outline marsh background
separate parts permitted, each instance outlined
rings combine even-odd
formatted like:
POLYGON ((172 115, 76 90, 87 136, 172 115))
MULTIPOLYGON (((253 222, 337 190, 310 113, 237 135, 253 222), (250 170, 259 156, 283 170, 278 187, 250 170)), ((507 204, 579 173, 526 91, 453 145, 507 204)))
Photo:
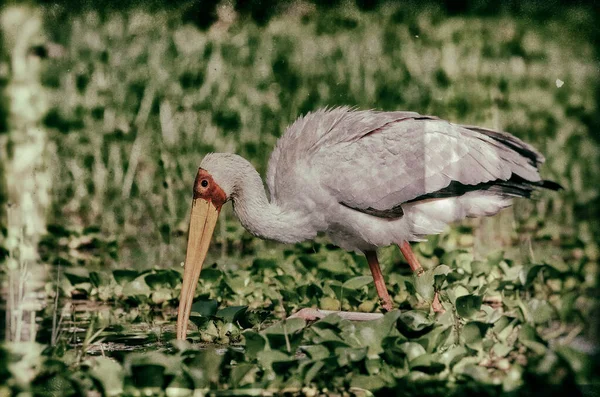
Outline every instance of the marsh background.
MULTIPOLYGON (((94 335, 117 339, 125 333, 117 324, 145 322, 149 327, 134 332, 151 350, 168 340, 184 254, 192 182, 203 154, 214 151, 235 152, 249 159, 264 174, 271 149, 287 126, 299 115, 326 106, 348 105, 363 109, 411 110, 455 121, 508 131, 536 146, 548 158, 541 175, 566 187, 556 194, 544 193, 534 202, 521 202, 495 219, 471 220, 417 246, 425 267, 448 265, 455 276, 445 280, 449 304, 456 306, 457 296, 480 296, 468 305, 502 295, 505 317, 540 333, 505 343, 509 367, 481 366, 489 335, 483 327, 465 356, 478 358, 467 377, 487 386, 498 380, 507 391, 522 385, 526 373, 589 385, 598 334, 597 280, 600 233, 600 135, 599 12, 594 3, 464 1, 460 2, 390 2, 365 0, 316 2, 234 1, 120 2, 33 2, 23 5, 8 2, 1 5, 3 42, 0 75, 3 96, 0 111, 0 230, 0 264, 6 298, 12 285, 27 284, 35 291, 18 297, 17 302, 42 299, 42 304, 32 303, 37 324, 26 337, 54 348, 39 360, 60 357, 64 366, 81 369, 94 335), (86 336, 73 326, 61 333, 53 319, 71 297, 131 310, 129 319, 109 311, 99 318, 84 314, 86 336), (563 337, 579 341, 574 352, 556 354, 552 346, 563 337), (543 361, 537 367, 517 361, 534 353, 543 361), (147 311, 161 311, 161 321, 144 317, 147 311), (26 267, 40 269, 23 282, 26 267), (77 351, 76 360, 63 359, 70 349, 77 351), (522 297, 525 304, 509 302, 513 295, 522 297), (484 276, 499 273, 493 283, 484 276), (567 373, 556 377, 557 367, 567 373)), ((376 297, 361 257, 336 250, 324 239, 291 247, 255 239, 242 229, 228 206, 219 222, 199 292, 206 320, 198 320, 197 340, 207 343, 243 343, 242 331, 306 305, 369 311, 376 310, 376 297), (260 321, 215 320, 217 305, 266 312, 260 321), (222 331, 231 323, 237 330, 222 331)), ((374 376, 367 359, 351 365, 338 360, 339 377, 305 376, 306 367, 297 362, 274 369, 273 362, 289 362, 279 358, 244 357, 248 371, 229 380, 229 362, 193 384, 197 387, 281 387, 292 379, 300 385, 349 387, 356 376, 374 376), (272 381, 269 369, 282 377, 272 381)), ((417 285, 403 269, 401 254, 391 248, 382 251, 386 276, 403 309, 424 309, 432 286, 417 285)), ((454 342, 441 341, 422 343, 430 361, 413 366, 439 379, 450 379, 433 364, 442 362, 434 345, 469 345, 459 335, 454 342)), ((52 370, 42 366, 17 381, 13 371, 0 372, 13 392, 52 378, 52 370)), ((363 387, 370 390, 396 387, 405 374, 393 371, 383 380, 363 387)), ((7 337, 17 333, 15 318, 23 318, 24 309, 4 317, 7 337)), ((463 311, 459 320, 495 324, 498 320, 463 311)), ((94 387, 70 378, 65 383, 75 391, 94 387)), ((422 320, 420 331, 436 324, 432 319, 422 320)), ((121 384, 136 386, 132 373, 121 384)), ((312 330, 297 339, 306 344, 312 330)), ((454 363, 444 367, 452 376, 454 363)), ((66 316, 77 324, 71 311, 66 316)))

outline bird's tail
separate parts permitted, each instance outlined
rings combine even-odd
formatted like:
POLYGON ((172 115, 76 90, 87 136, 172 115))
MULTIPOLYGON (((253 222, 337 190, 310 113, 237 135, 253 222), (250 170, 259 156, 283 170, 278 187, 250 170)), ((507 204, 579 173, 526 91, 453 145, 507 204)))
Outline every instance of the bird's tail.
POLYGON ((565 189, 561 185, 553 181, 547 180, 533 181, 529 181, 517 175, 513 174, 509 180, 505 181, 498 180, 493 182, 484 184, 480 190, 485 190, 505 196, 520 197, 531 198, 533 192, 539 188, 557 191, 565 189))

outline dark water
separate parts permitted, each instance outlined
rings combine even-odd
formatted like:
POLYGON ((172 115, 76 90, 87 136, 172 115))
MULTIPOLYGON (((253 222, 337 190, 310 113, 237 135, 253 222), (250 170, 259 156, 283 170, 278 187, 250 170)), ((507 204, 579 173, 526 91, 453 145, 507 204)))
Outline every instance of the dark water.
POLYGON ((167 347, 169 341, 175 338, 175 316, 176 312, 174 308, 158 309, 146 307, 125 307, 117 302, 105 303, 82 300, 65 300, 59 300, 58 310, 54 310, 54 301, 50 304, 38 318, 39 328, 36 340, 41 343, 66 349, 84 349, 86 354, 113 356, 126 352, 167 347))
POLYGON ((166 346, 167 342, 175 338, 176 308, 171 306, 164 308, 153 308, 148 306, 132 307, 118 301, 98 302, 80 299, 57 298, 50 296, 56 293, 55 287, 50 280, 52 272, 44 272, 40 269, 31 270, 24 277, 22 272, 17 270, 0 273, 0 340, 17 341, 36 341, 42 344, 63 349, 84 348, 87 354, 95 355, 100 354, 109 355, 130 351, 166 346))

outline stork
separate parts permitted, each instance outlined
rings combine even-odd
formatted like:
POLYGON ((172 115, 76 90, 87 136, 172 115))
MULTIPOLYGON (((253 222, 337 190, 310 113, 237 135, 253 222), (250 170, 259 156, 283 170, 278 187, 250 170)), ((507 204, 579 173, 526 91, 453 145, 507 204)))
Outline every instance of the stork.
POLYGON ((235 213, 244 227, 254 236, 286 243, 294 243, 312 239, 320 232, 326 233, 334 244, 344 249, 362 252, 366 257, 383 310, 392 310, 392 303, 381 272, 376 253, 376 248, 397 244, 413 271, 422 273, 422 267, 411 249, 410 242, 423 240, 429 235, 442 232, 448 224, 469 217, 490 216, 509 206, 514 197, 528 197, 537 188, 559 189, 561 185, 541 179, 538 168, 545 158, 530 145, 508 133, 472 126, 454 124, 436 117, 401 111, 385 112, 341 108, 318 110, 297 119, 280 138, 269 160, 266 182, 269 192, 268 198, 261 176, 247 160, 235 154, 213 153, 204 156, 195 178, 187 249, 177 324, 177 339, 185 339, 195 290, 219 213, 226 202, 231 201, 235 213))

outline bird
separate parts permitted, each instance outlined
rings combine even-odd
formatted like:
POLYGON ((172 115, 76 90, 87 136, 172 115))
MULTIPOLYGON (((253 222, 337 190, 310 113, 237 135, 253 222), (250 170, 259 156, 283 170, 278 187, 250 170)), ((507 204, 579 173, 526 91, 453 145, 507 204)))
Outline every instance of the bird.
POLYGON ((230 153, 209 153, 202 160, 194 181, 187 249, 177 322, 177 339, 185 339, 195 289, 221 207, 231 200, 234 213, 245 228, 255 236, 284 243, 295 243, 315 238, 318 233, 325 233, 334 244, 346 250, 360 252, 366 257, 383 310, 390 311, 394 307, 381 272, 376 252, 378 247, 397 244, 414 273, 419 274, 424 270, 411 249, 411 242, 423 241, 429 235, 441 233, 451 223, 470 217, 490 216, 511 205, 513 199, 519 197, 531 198, 533 192, 539 189, 560 190, 561 185, 540 177, 539 168, 545 157, 531 145, 508 133, 475 126, 455 124, 437 117, 406 111, 360 110, 348 107, 320 109, 301 116, 289 126, 279 139, 269 159, 266 176, 267 194, 262 178, 250 162, 238 155, 230 153))

